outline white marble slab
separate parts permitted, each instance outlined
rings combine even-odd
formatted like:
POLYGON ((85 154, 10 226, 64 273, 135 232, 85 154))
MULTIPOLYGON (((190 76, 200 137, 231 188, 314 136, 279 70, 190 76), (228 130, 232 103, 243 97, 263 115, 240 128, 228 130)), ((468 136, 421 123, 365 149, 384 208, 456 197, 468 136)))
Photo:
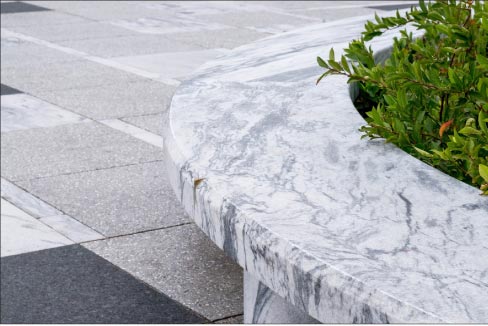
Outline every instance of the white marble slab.
POLYGON ((1 201, 1 257, 24 253, 73 244, 72 241, 60 234, 13 205, 2 198, 1 201))
POLYGON ((171 78, 179 80, 183 79, 192 73, 201 65, 208 61, 223 55, 230 50, 224 49, 208 49, 210 50, 205 50, 178 52, 162 53, 146 55, 124 57, 112 58, 112 60, 124 65, 130 66, 163 76, 167 78, 171 78))
POLYGON ((90 120, 88 119, 59 107, 27 94, 13 94, 1 96, 1 132, 8 132, 18 130, 22 130, 34 128, 51 127, 59 125, 84 122, 90 120))
POLYGON ((160 136, 128 123, 118 119, 107 119, 99 121, 99 122, 112 128, 121 131, 134 137, 144 141, 157 147, 163 148, 163 138, 160 136))
POLYGON ((40 221, 71 240, 78 243, 102 239, 105 237, 94 230, 71 217, 63 214, 64 215, 58 215, 45 217, 40 219, 40 221))
MULTIPOLYGON (((167 116, 163 135, 166 165, 172 185, 188 213, 209 237, 258 281, 317 320, 328 323, 384 323, 389 322, 424 323, 440 322, 483 323, 488 321, 488 205, 488 198, 479 196, 479 190, 463 183, 425 164, 390 144, 363 139, 358 129, 365 123, 353 105, 346 78, 335 76, 325 78, 317 87, 314 82, 323 70, 317 67, 316 55, 327 56, 332 45, 338 57, 347 42, 359 36, 367 17, 360 17, 313 26, 271 37, 237 48, 227 55, 204 66, 177 89, 167 116)), ((387 50, 398 31, 392 31, 371 43, 374 50, 387 50)))
POLYGON ((146 34, 166 34, 184 32, 191 32, 207 30, 216 30, 230 28, 227 25, 203 21, 186 15, 176 14, 158 18, 139 18, 135 20, 121 20, 111 21, 110 24, 130 30, 146 34))
MULTIPOLYGON (((142 5, 150 9, 157 10, 161 12, 179 15, 192 16, 215 14, 224 14, 238 12, 250 12, 263 10, 263 6, 260 5, 259 2, 245 1, 191 1, 169 2, 151 2, 143 3, 142 5)), ((135 3, 135 5, 141 5, 140 1, 139 3, 135 3)))

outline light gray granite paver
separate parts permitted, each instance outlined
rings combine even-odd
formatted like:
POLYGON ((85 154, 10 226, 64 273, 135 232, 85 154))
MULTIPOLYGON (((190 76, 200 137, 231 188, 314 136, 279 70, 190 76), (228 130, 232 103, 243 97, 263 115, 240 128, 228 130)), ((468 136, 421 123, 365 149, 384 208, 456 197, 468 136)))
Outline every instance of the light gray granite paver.
POLYGON ((219 319, 242 313, 242 269, 228 258, 194 224, 182 226, 89 243, 84 246, 149 284, 174 299, 211 320, 219 319))
POLYGON ((1 154, 2 175, 11 181, 44 177, 55 175, 85 171, 158 160, 162 158, 161 149, 128 135, 95 122, 90 122, 45 128, 17 131, 2 134, 1 154))
POLYGON ((1 197, 7 200, 27 213, 32 216, 36 218, 46 217, 47 216, 62 215, 62 212, 53 207, 36 197, 14 184, 3 178, 1 178, 1 197))
POLYGON ((244 28, 227 28, 227 29, 208 31, 198 31, 192 32, 174 33, 166 35, 167 38, 199 45, 206 48, 226 48, 231 49, 271 35, 270 33, 262 33, 252 30, 244 28))
POLYGON ((14 37, 1 37, 1 44, 2 68, 2 81, 4 77, 4 68, 10 68, 21 67, 27 64, 33 64, 37 65, 42 64, 48 64, 70 62, 80 60, 77 57, 52 49, 21 40, 14 37))
POLYGON ((138 81, 122 82, 111 81, 112 83, 100 86, 88 87, 67 90, 53 91, 42 91, 36 92, 37 96, 57 105, 68 108, 73 111, 86 116, 96 119, 106 119, 151 114, 163 112, 168 108, 175 86, 170 86, 154 81, 137 77, 138 81))
POLYGON ((14 184, 3 178, 1 178, 1 192, 2 200, 4 199, 34 218, 39 219, 39 221, 71 240, 75 242, 81 242, 102 239, 102 235, 86 226, 74 219, 58 210, 52 206, 36 197, 14 184))
MULTIPOLYGON (((61 28, 69 29, 68 25, 76 23, 88 22, 90 20, 74 15, 59 12, 55 11, 43 11, 41 12, 26 12, 11 14, 3 14, 1 17, 1 27, 11 28, 19 26, 36 26, 57 25, 61 28)), ((44 6, 38 3, 34 5, 40 6, 44 6)))
MULTIPOLYGON (((41 6, 61 12, 78 16, 91 20, 107 21, 115 19, 131 19, 143 17, 160 16, 165 13, 140 5, 142 4, 138 2, 120 1, 116 2, 109 1, 43 1, 41 6)), ((25 1, 30 3, 40 5, 35 1, 25 1)))
POLYGON ((168 39, 160 35, 150 35, 140 34, 136 35, 104 38, 80 40, 59 41, 58 44, 94 55, 102 57, 113 57, 137 55, 154 53, 167 52, 185 51, 202 49, 201 46, 168 39))
POLYGON ((199 17, 208 21, 217 22, 231 26, 251 29, 259 32, 270 33, 278 33, 283 32, 302 26, 312 24, 316 19, 300 18, 287 15, 264 11, 259 12, 243 12, 222 14, 204 15, 199 17))
MULTIPOLYGON (((167 181, 163 165, 160 161, 151 163, 142 164, 52 177, 19 182, 22 187, 54 206, 97 231, 107 236, 114 236, 188 223, 186 216, 167 181)), ((153 147, 159 151, 158 147, 153 147)))
POLYGON ((114 58, 112 59, 122 64, 138 68, 147 71, 156 73, 162 76, 180 80, 184 79, 193 73, 201 65, 208 61, 223 55, 230 50, 225 49, 207 49, 203 50, 163 53, 152 54, 114 58))
POLYGON ((353 8, 323 8, 301 9, 290 11, 296 14, 317 18, 321 19, 322 22, 326 22, 341 19, 347 17, 365 15, 370 14, 374 15, 374 13, 378 11, 370 8, 361 7, 353 8))
POLYGON ((89 21, 70 24, 69 28, 64 28, 57 25, 24 26, 20 26, 11 28, 13 31, 18 32, 48 41, 58 41, 91 39, 108 38, 114 38, 122 36, 137 35, 137 33, 129 30, 108 24, 98 22, 89 21))
POLYGON ((40 91, 47 91, 75 89, 113 84, 124 84, 130 81, 141 80, 138 76, 96 63, 83 60, 63 63, 31 64, 20 65, 14 68, 2 68, 2 83, 6 84, 12 87, 23 90, 34 95, 40 91))

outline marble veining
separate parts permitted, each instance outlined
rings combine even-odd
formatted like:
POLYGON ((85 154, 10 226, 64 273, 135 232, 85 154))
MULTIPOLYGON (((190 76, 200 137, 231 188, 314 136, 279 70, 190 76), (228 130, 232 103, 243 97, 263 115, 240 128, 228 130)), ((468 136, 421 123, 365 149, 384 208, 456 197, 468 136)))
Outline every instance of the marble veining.
POLYGON ((228 49, 208 49, 206 50, 202 50, 175 52, 153 54, 113 58, 113 60, 123 65, 129 66, 146 71, 150 71, 164 77, 179 80, 187 78, 187 76, 192 74, 197 68, 205 62, 219 57, 228 52, 228 49))
MULTIPOLYGON (((335 76, 326 78, 317 87, 314 82, 321 70, 316 67, 316 55, 326 55, 332 45, 338 57, 349 40, 359 36, 367 17, 355 18, 321 24, 274 36, 243 46, 204 66, 177 89, 165 121, 164 140, 165 160, 170 180, 185 209, 207 235, 254 278, 290 303, 319 321, 329 323, 350 322, 478 322, 488 321, 488 199, 479 195, 479 190, 442 173, 381 140, 362 140, 358 128, 365 123, 352 104, 346 78, 335 76)), ((398 31, 391 31, 371 43, 374 50, 387 50, 398 31)))
POLYGON ((249 324, 300 324, 304 323, 309 324, 315 324, 319 322, 309 316, 304 312, 291 305, 262 283, 253 278, 249 273, 244 273, 244 323, 249 324))
POLYGON ((88 119, 44 101, 26 94, 2 95, 1 102, 1 132, 8 132, 17 130, 21 130, 33 128, 50 127, 65 124, 84 122, 89 121, 88 119))
POLYGON ((39 218, 56 215, 61 215, 62 212, 34 196, 28 192, 20 188, 16 185, 1 177, 1 197, 6 199, 18 207, 20 207, 34 217, 39 218))
POLYGON ((1 201, 1 257, 19 254, 34 251, 62 246, 72 244, 72 241, 55 231, 2 198, 1 201))
MULTIPOLYGON (((263 10, 264 7, 257 2, 235 2, 219 1, 209 2, 188 1, 184 2, 151 2, 143 3, 143 6, 152 9, 158 10, 166 13, 170 12, 174 15, 197 16, 217 14, 226 14, 240 12, 253 12, 263 10)), ((141 5, 139 2, 134 4, 141 5)))
POLYGON ((73 218, 64 214, 60 214, 62 215, 48 216, 40 219, 41 222, 47 225, 59 233, 63 235, 67 238, 77 243, 89 241, 99 240, 105 237, 91 228, 85 225, 73 218))
POLYGON ((145 18, 141 18, 134 20, 123 20, 111 21, 110 24, 130 30, 146 34, 165 34, 187 32, 192 32, 204 30, 219 30, 229 28, 229 26, 221 24, 206 22, 193 17, 176 13, 170 17, 152 18, 149 17, 145 18))

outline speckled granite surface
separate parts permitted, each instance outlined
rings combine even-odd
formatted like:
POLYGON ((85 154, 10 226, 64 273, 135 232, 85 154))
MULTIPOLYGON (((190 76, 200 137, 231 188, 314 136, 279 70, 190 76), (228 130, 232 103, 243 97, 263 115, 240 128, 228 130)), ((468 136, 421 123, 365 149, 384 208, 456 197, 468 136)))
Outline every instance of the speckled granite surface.
MULTIPOLYGON (((341 77, 326 78, 316 87, 315 80, 320 73, 315 60, 316 55, 327 55, 331 45, 337 52, 361 32, 365 18, 354 18, 314 26, 275 36, 241 47, 206 65, 176 90, 165 125, 165 159, 172 185, 187 211, 204 232, 251 275, 291 303, 322 322, 488 322, 488 199, 480 196, 478 190, 460 182, 426 165, 393 146, 379 141, 361 140, 358 128, 365 123, 352 104, 346 79, 341 77)), ((391 41, 391 33, 374 42, 373 49, 385 49, 391 41)))

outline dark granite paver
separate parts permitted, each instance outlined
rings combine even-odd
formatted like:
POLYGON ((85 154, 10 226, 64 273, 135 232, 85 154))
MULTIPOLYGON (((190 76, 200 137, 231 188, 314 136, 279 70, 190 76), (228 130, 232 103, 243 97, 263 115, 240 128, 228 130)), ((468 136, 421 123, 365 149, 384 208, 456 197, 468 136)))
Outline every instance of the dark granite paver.
POLYGON ((20 2, 14 1, 16 2, 11 2, 1 3, 1 14, 19 13, 26 12, 45 11, 49 11, 50 9, 39 6, 34 5, 22 2, 20 2))
POLYGON ((22 92, 16 89, 3 84, 1 84, 1 90, 0 95, 8 95, 22 93, 22 92))
POLYGON ((158 292, 112 264, 88 250, 78 244, 1 258, 1 323, 198 323, 203 323, 208 321, 163 294, 158 292))

